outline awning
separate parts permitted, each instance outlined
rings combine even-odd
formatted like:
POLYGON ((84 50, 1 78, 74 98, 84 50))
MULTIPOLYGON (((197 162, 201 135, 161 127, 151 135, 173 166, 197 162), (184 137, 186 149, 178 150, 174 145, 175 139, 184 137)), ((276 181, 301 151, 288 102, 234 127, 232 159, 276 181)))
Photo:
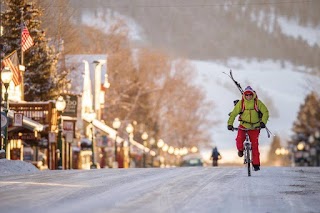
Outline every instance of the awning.
MULTIPOLYGON (((45 128, 45 126, 29 118, 24 116, 23 119, 23 127, 24 127, 32 131, 36 131, 40 132, 44 130, 45 128)), ((15 111, 9 111, 8 114, 8 118, 12 119, 13 120, 15 111)))

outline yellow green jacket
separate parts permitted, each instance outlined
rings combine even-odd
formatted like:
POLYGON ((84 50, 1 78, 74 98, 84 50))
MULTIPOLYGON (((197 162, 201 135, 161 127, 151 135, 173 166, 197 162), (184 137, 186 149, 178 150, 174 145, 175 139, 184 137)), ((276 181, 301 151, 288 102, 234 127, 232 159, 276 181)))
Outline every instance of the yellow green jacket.
POLYGON ((245 109, 243 113, 241 115, 240 125, 244 126, 246 128, 253 128, 258 127, 260 126, 260 122, 262 122, 266 125, 269 117, 269 112, 267 108, 264 104, 263 102, 258 99, 257 100, 257 104, 258 108, 263 115, 261 119, 259 117, 258 113, 255 109, 254 106, 255 102, 255 98, 257 98, 256 94, 254 94, 254 96, 250 101, 246 100, 244 94, 242 100, 238 101, 234 108, 230 114, 230 116, 228 120, 228 125, 233 125, 235 119, 239 114, 242 110, 242 101, 244 101, 245 109))

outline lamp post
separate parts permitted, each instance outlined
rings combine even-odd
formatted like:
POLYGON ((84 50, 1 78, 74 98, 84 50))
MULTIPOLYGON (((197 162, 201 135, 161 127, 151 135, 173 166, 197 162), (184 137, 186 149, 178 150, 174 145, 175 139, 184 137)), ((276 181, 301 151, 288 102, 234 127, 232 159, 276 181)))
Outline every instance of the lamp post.
POLYGON ((93 121, 96 117, 96 113, 94 112, 92 112, 88 114, 88 119, 91 125, 91 141, 92 157, 92 163, 90 167, 90 169, 96 169, 97 167, 95 163, 95 155, 94 148, 95 146, 94 141, 95 143, 94 138, 93 123, 93 121))
POLYGON ((154 167, 154 158, 156 154, 156 153, 153 148, 154 148, 155 143, 155 139, 152 137, 149 142, 150 146, 150 148, 151 152, 150 150, 151 158, 151 167, 154 167))
POLYGON ((316 145, 315 143, 316 151, 316 166, 320 166, 320 131, 318 130, 316 130, 315 135, 315 139, 316 145))
POLYGON ((131 144, 131 140, 133 140, 133 133, 134 129, 132 124, 130 123, 129 123, 126 128, 127 133, 129 134, 128 148, 129 152, 128 150, 129 165, 130 167, 130 152, 131 144))
POLYGON ((143 157, 143 167, 146 168, 146 152, 145 148, 147 147, 147 141, 146 141, 148 138, 148 134, 146 132, 143 132, 142 136, 141 134, 141 137, 143 141, 144 148, 143 157))
POLYGON ((59 96, 56 102, 56 108, 58 112, 58 151, 57 149, 58 157, 58 162, 57 169, 61 170, 63 169, 62 164, 62 113, 64 110, 66 106, 66 102, 62 96, 59 96))
MULTIPOLYGON (((4 67, 1 73, 1 80, 3 83, 5 87, 5 91, 4 98, 5 99, 4 110, 6 118, 9 110, 8 95, 8 91, 9 83, 11 82, 13 75, 13 74, 10 68, 8 67, 4 67)), ((4 133, 4 142, 3 146, 5 147, 4 150, 6 151, 8 140, 8 129, 7 125, 6 125, 4 133)))
POLYGON ((118 168, 117 152, 117 138, 118 130, 121 125, 121 120, 120 122, 119 118, 115 118, 112 125, 116 132, 115 136, 114 145, 114 159, 113 168, 118 168))
POLYGON ((164 146, 165 143, 164 142, 162 139, 159 139, 157 142, 158 151, 159 161, 159 167, 161 167, 163 163, 163 160, 162 151, 161 151, 163 146, 164 146))
POLYGON ((317 155, 316 150, 315 136, 312 134, 308 137, 308 141, 310 146, 309 154, 310 152, 310 165, 312 166, 316 166, 317 163, 316 156, 317 155))
POLYGON ((278 159, 276 160, 276 164, 282 166, 286 166, 288 163, 287 159, 286 161, 286 157, 289 153, 289 150, 283 147, 280 147, 275 150, 275 154, 277 155, 278 159))

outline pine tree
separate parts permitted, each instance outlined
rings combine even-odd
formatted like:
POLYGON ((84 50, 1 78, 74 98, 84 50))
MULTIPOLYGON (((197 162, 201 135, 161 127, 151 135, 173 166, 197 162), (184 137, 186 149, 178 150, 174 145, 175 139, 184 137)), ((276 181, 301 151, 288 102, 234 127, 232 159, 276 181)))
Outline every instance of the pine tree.
POLYGON ((293 131, 297 134, 302 134, 306 136, 307 137, 311 135, 318 129, 320 129, 320 101, 318 96, 315 92, 311 92, 305 99, 304 104, 301 105, 298 114, 297 119, 294 123, 293 127, 293 131))
POLYGON ((24 99, 27 101, 43 101, 52 99, 56 97, 58 92, 55 88, 59 86, 58 82, 63 82, 63 77, 57 73, 56 68, 58 56, 53 47, 49 46, 48 41, 45 36, 45 34, 41 27, 41 21, 40 19, 42 11, 32 3, 25 0, 6 0, 5 2, 6 10, 1 14, 2 24, 4 28, 3 42, 7 45, 7 54, 15 50, 21 51, 20 42, 21 44, 21 19, 23 13, 23 22, 27 27, 34 42, 34 46, 24 52, 24 65, 27 67, 24 75, 24 99))
MULTIPOLYGON (((296 133, 292 136, 292 140, 289 142, 290 146, 295 147, 297 146, 299 142, 304 141, 309 146, 310 144, 308 143, 309 138, 314 135, 316 131, 320 129, 320 101, 319 97, 315 92, 311 92, 310 94, 306 96, 305 101, 300 107, 300 109, 298 113, 297 119, 294 123, 293 128, 294 133, 296 133)), ((312 159, 310 158, 303 159, 310 162, 308 163, 312 163, 312 159)), ((303 161, 303 165, 305 165, 305 161, 303 161)))

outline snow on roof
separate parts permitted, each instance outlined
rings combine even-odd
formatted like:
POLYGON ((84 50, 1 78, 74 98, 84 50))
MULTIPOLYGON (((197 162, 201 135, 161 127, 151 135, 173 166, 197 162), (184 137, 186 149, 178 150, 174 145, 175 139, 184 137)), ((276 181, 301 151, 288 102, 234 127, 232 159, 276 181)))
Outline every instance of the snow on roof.
POLYGON ((7 176, 21 174, 35 173, 40 171, 40 170, 36 168, 33 164, 23 161, 18 160, 14 160, 0 159, 0 176, 7 176))
POLYGON ((86 143, 87 145, 91 145, 91 140, 87 138, 82 138, 81 141, 81 143, 86 143))
POLYGON ((82 150, 78 147, 74 147, 73 145, 72 149, 73 151, 80 152, 82 150))

